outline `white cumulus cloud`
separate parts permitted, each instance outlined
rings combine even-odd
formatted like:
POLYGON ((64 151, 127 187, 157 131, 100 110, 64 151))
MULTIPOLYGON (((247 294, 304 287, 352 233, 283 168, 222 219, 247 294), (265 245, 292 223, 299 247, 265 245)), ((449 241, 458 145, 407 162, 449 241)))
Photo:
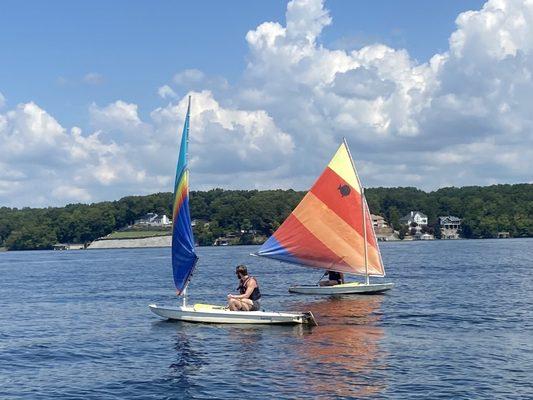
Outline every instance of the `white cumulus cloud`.
POLYGON ((52 196, 62 201, 87 202, 91 200, 91 197, 87 189, 81 188, 75 186, 67 185, 61 185, 53 188, 52 192, 52 196))
MULTIPOLYGON (((277 127, 272 118, 264 110, 242 110, 222 107, 213 97, 210 91, 192 92, 192 106, 190 143, 191 165, 195 172, 205 174, 203 185, 212 187, 219 184, 219 180, 208 182, 208 175, 225 175, 227 181, 231 183, 239 175, 231 175, 257 170, 270 171, 276 169, 293 150, 293 143, 291 137, 277 127)), ((162 133, 161 137, 173 137, 177 144, 179 128, 182 124, 186 108, 186 97, 178 103, 154 110, 151 115, 157 131, 162 133)))
POLYGON ((115 197, 117 192, 128 193, 128 186, 133 182, 138 185, 138 174, 143 171, 129 156, 127 148, 110 140, 102 140, 99 131, 85 136, 77 126, 67 130, 51 115, 34 103, 21 103, 15 108, 0 115, 0 181, 0 204, 15 206, 25 205, 30 206, 52 205, 78 201, 101 200, 115 197), (108 186, 113 182, 117 183, 115 187, 108 186))
POLYGON ((30 205, 64 201, 93 201, 116 198, 128 194, 171 190, 172 181, 188 95, 192 96, 190 143, 191 185, 194 190, 220 186, 231 188, 308 188, 330 158, 344 136, 348 140, 364 183, 368 186, 412 185, 427 189, 450 185, 490 184, 500 182, 530 182, 533 165, 533 118, 530 111, 533 94, 533 3, 528 0, 490 0, 479 10, 467 11, 457 17, 455 31, 450 32, 449 49, 420 64, 407 51, 378 43, 357 48, 327 48, 320 40, 324 28, 336 22, 321 0, 293 0, 287 4, 286 20, 262 23, 245 35, 249 50, 242 79, 232 88, 224 78, 214 78, 197 69, 182 70, 158 90, 159 97, 170 103, 141 114, 137 104, 120 100, 102 106, 93 103, 88 110, 93 131, 85 134, 77 127, 65 128, 52 116, 31 101, 0 113, 0 200, 4 203, 30 205))
POLYGON ((533 24, 533 4, 529 1, 488 1, 480 11, 469 11, 457 16, 457 30, 450 35, 450 51, 433 56, 428 63, 418 63, 404 50, 398 50, 382 44, 374 44, 354 50, 328 49, 318 42, 322 29, 334 21, 320 0, 295 1, 288 4, 285 25, 271 22, 261 24, 246 35, 250 50, 246 74, 246 85, 239 93, 241 103, 266 110, 281 128, 293 138, 297 154, 295 164, 290 171, 319 170, 343 137, 347 137, 359 164, 366 173, 362 178, 370 185, 399 185, 412 184, 412 177, 419 177, 417 186, 428 189, 448 184, 458 185, 531 180, 526 167, 532 167, 526 149, 532 146, 532 122, 528 108, 533 93, 531 86, 533 36, 530 31, 533 24), (498 143, 505 146, 491 146, 486 143, 498 143), (461 163, 456 162, 460 153, 461 163))
POLYGON ((166 99, 173 99, 177 98, 177 95, 171 87, 167 85, 164 85, 158 88, 158 94, 161 98, 166 99))

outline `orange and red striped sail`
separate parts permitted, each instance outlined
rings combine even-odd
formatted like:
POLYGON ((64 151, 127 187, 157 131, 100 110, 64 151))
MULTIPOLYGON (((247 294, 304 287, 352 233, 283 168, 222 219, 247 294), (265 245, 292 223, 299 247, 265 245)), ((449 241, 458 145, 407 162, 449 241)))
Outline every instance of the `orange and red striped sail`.
POLYGON ((258 251, 258 255, 300 265, 360 275, 385 276, 384 268, 365 197, 347 145, 345 140, 340 146, 331 161, 307 194, 274 234, 268 239, 258 251))

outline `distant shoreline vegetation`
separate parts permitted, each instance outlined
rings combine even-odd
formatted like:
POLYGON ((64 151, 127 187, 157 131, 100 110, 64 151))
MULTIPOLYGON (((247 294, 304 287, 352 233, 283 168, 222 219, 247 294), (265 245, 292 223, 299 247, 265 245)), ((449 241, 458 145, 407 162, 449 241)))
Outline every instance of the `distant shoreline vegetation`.
MULTIPOLYGON (((412 187, 388 188, 367 188, 365 192, 371 213, 383 216, 394 229, 400 229, 400 218, 412 210, 420 210, 428 216, 428 226, 436 227, 438 216, 453 215, 462 219, 461 236, 465 238, 496 238, 501 231, 509 232, 510 237, 533 237, 533 184, 514 184, 482 187, 443 188, 429 193, 412 187)), ((0 246, 12 250, 52 249, 55 243, 87 243, 133 224, 135 220, 150 212, 171 215, 172 193, 159 193, 145 196, 128 196, 117 201, 88 204, 70 204, 64 207, 50 208, 0 208, 0 246)), ((199 245, 212 245, 218 238, 231 236, 238 232, 237 244, 254 244, 257 237, 267 237, 274 232, 307 192, 290 190, 231 190, 215 189, 207 191, 194 191, 190 193, 191 216, 194 221, 195 238, 199 245)))

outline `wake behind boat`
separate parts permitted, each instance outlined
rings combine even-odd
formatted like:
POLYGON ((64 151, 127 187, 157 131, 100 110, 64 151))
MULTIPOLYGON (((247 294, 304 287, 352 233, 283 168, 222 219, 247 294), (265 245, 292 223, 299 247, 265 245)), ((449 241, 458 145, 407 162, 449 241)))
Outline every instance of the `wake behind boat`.
POLYGON ((311 312, 277 312, 255 311, 230 311, 226 307, 202 304, 196 304, 192 306, 187 305, 187 288, 198 261, 198 257, 195 252, 194 241, 189 206, 189 192, 188 145, 190 114, 190 96, 181 141, 175 181, 173 212, 172 241, 172 264, 174 284, 178 295, 182 296, 184 303, 180 306, 159 306, 155 304, 148 305, 151 311, 164 318, 193 322, 245 324, 317 324, 311 312))
POLYGON ((289 291, 294 293, 331 295, 340 294, 363 294, 380 293, 392 288, 394 283, 370 283, 369 276, 384 277, 385 271, 374 230, 363 187, 360 181, 346 141, 342 143, 326 168, 306 195, 278 229, 260 248, 256 255, 274 259, 292 264, 355 275, 365 276, 365 283, 353 282, 331 286, 309 285, 290 286, 289 291))

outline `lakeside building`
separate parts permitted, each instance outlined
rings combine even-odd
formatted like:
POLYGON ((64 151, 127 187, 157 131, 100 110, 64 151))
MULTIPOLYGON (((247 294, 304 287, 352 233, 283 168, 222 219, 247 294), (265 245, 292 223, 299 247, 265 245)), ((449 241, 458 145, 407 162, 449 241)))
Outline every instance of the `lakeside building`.
POLYGON ((239 244, 240 236, 237 234, 233 233, 229 233, 224 236, 216 238, 213 244, 213 246, 220 246, 235 245, 239 244))
POLYGON ((434 235, 428 233, 416 232, 418 233, 414 236, 414 240, 433 240, 435 239, 434 235))
POLYGON ((57 243, 53 245, 53 250, 81 250, 86 248, 87 247, 84 243, 78 244, 61 243, 57 243))
POLYGON ((134 225, 154 226, 158 226, 159 227, 164 226, 164 227, 172 225, 172 221, 164 214, 161 216, 155 213, 148 213, 136 221, 135 221, 134 225))
POLYGON ((409 226, 414 222, 415 223, 419 226, 427 226, 428 222, 428 216, 419 211, 411 211, 411 212, 400 219, 399 222, 402 224, 409 226))
POLYGON ((439 219, 439 223, 441 235, 441 239, 460 239, 459 233, 461 224, 461 219, 457 217, 453 216, 440 216, 439 219))
MULTIPOLYGON (((411 236, 415 240, 421 240, 421 237, 423 234, 423 228, 427 227, 428 223, 428 216, 419 211, 410 211, 410 213, 401 218, 400 218, 399 222, 404 225, 408 227, 409 231, 407 236, 411 236)), ((426 237, 422 240, 433 240, 426 237)))
POLYGON ((377 240, 382 241, 388 241, 399 240, 398 233, 393 230, 382 216, 371 214, 372 223, 373 227, 377 240))
POLYGON ((374 228, 388 228, 388 225, 386 221, 382 216, 378 215, 371 214, 372 223, 374 228))

